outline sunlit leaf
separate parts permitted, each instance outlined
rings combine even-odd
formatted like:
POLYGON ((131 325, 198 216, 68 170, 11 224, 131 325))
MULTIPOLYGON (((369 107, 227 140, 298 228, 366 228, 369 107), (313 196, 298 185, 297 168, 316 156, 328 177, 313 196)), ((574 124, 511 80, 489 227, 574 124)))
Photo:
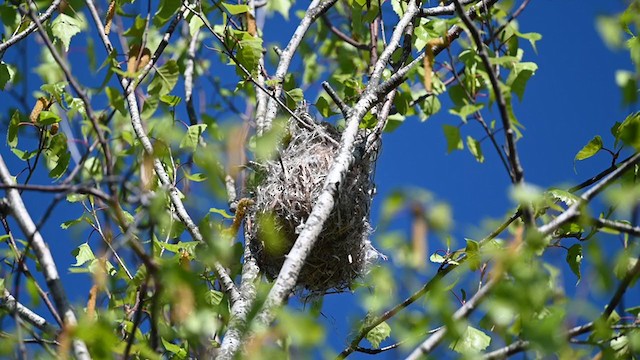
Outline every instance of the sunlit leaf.
POLYGON ((460 133, 460 129, 456 126, 448 125, 443 125, 443 129, 447 143, 447 152, 450 153, 454 150, 460 150, 464 148, 460 133))
POLYGON ((489 346, 491 342, 491 338, 482 331, 473 327, 468 326, 460 338, 454 342, 450 344, 449 348, 459 353, 478 353, 484 350, 489 346))
POLYGON ((583 160, 591 157, 601 150, 603 146, 602 139, 598 134, 586 144, 575 156, 574 161, 583 160))
POLYGON ((577 282, 580 282, 581 278, 581 273, 580 268, 582 261, 583 256, 582 251, 582 245, 578 244, 574 244, 568 249, 567 253, 566 260, 570 267, 572 271, 577 277, 577 282))
POLYGON ((67 15, 62 13, 55 18, 51 24, 52 33, 57 39, 61 41, 64 47, 65 51, 69 51, 70 42, 72 37, 81 32, 84 26, 83 21, 67 15))
POLYGON ((380 347, 380 343, 390 336, 391 332, 391 327, 387 323, 383 321, 383 322, 379 324, 367 333, 366 339, 371 343, 372 347, 376 349, 380 347))

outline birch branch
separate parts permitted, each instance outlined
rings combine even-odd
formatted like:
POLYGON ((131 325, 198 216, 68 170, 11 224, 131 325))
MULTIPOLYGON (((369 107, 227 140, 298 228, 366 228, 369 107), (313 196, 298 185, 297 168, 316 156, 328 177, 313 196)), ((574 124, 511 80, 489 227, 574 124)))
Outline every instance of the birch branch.
MULTIPOLYGON (((473 310, 475 310, 479 304, 489 293, 492 288, 497 284, 499 277, 494 277, 481 288, 477 291, 475 295, 470 299, 453 314, 452 321, 459 321, 469 316, 473 310)), ((422 359, 425 355, 430 353, 444 338, 448 331, 448 326, 444 326, 430 336, 409 355, 406 359, 409 360, 415 360, 422 359)))
MULTIPOLYGON (((0 44, 0 60, 1 60, 6 50, 10 47, 14 45, 25 38, 31 33, 36 30, 37 26, 37 22, 32 22, 27 28, 20 32, 15 34, 10 38, 6 41, 0 44)), ((54 0, 44 13, 37 18, 40 23, 47 21, 58 8, 62 0, 54 0)))
MULTIPOLYGON (((255 282, 259 275, 259 269, 256 260, 251 251, 251 244, 252 238, 248 231, 249 227, 245 225, 243 263, 241 273, 240 293, 241 298, 232 305, 228 328, 224 336, 219 353, 218 358, 223 360, 232 359, 240 347, 243 336, 246 331, 248 314, 253 306, 256 296, 255 282)), ((256 84, 256 119, 264 117, 267 108, 268 94, 263 90, 265 79, 262 71, 259 71, 264 68, 264 57, 262 54, 258 65, 259 69, 256 84)), ((229 202, 230 206, 237 205, 237 197, 235 194, 235 187, 231 176, 227 174, 227 191, 229 195, 229 202)), ((256 9, 257 5, 254 0, 249 0, 249 7, 255 22, 256 16, 256 9)), ((261 26, 256 24, 258 30, 254 36, 258 37, 263 30, 261 26)), ((245 218, 245 222, 250 221, 249 218, 245 218)))
POLYGON ((379 79, 393 52, 398 46, 405 27, 409 25, 418 12, 418 7, 416 1, 410 1, 407 11, 397 25, 388 46, 380 56, 376 65, 370 82, 348 118, 346 127, 342 134, 339 150, 327 175, 321 192, 312 211, 296 241, 285 260, 278 277, 270 291, 266 300, 257 316, 258 322, 264 325, 270 324, 275 319, 275 310, 283 304, 296 285, 298 276, 314 244, 333 208, 339 183, 343 181, 350 166, 354 160, 353 154, 360 121, 377 101, 376 90, 377 83, 375 79, 379 79))
MULTIPOLYGON (((180 193, 171 180, 161 161, 154 157, 153 166, 156 174, 161 183, 168 191, 169 197, 178 217, 194 240, 204 243, 204 239, 198 227, 193 221, 187 211, 180 197, 180 193)), ((127 78, 118 75, 119 81, 126 95, 126 99, 131 119, 132 126, 137 137, 140 141, 146 154, 153 156, 154 153, 153 146, 143 127, 139 109, 139 105, 133 89, 129 87, 130 83, 127 78)), ((176 15, 155 52, 153 57, 137 78, 141 80, 147 68, 150 69, 159 57, 162 51, 166 46, 170 37, 178 22, 181 20, 186 7, 183 5, 176 15)), ((238 290, 226 270, 220 263, 216 262, 213 267, 223 287, 229 294, 232 302, 237 301, 240 297, 238 290)), ((104 33, 104 29, 94 4, 92 0, 87 0, 86 2, 105 47, 108 52, 113 51, 113 46, 108 38, 104 33)))
MULTIPOLYGON (((23 202, 18 190, 13 188, 5 190, 12 214, 34 251, 34 253, 40 265, 48 287, 53 297, 54 302, 59 313, 61 314, 65 327, 75 327, 77 324, 77 319, 70 305, 60 278, 58 272, 57 267, 50 251, 47 245, 32 219, 23 202)), ((85 343, 81 340, 75 338, 72 342, 74 356, 79 359, 91 359, 85 343)), ((0 179, 4 184, 11 185, 15 185, 15 180, 11 175, 1 155, 0 156, 0 179)))
POLYGON ((580 209, 609 185, 640 161, 640 153, 637 153, 632 156, 621 163, 619 165, 616 169, 609 173, 581 195, 579 200, 559 215, 549 223, 542 226, 538 227, 537 231, 544 235, 548 235, 552 233, 561 226, 571 221, 580 215, 580 209))
POLYGON ((313 0, 309 6, 303 18, 291 38, 287 46, 280 54, 280 60, 275 74, 273 78, 276 82, 273 92, 273 96, 269 99, 264 117, 260 117, 256 119, 257 130, 257 134, 260 135, 271 128, 271 125, 277 114, 278 104, 275 100, 279 98, 282 94, 282 89, 284 78, 287 73, 294 54, 298 47, 302 41, 304 36, 313 22, 337 2, 337 0, 313 0))
POLYGON ((41 316, 37 314, 30 309, 19 302, 15 298, 8 290, 4 289, 2 296, 0 298, 0 306, 3 307, 12 314, 17 314, 20 318, 44 332, 54 334, 57 332, 57 327, 50 323, 41 316))

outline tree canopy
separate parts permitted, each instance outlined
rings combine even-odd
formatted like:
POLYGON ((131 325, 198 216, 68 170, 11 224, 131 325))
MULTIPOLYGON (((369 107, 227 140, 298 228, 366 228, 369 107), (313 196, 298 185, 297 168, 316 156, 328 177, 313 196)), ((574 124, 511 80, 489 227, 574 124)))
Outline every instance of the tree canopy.
MULTIPOLYGON (((537 358, 637 358, 640 350, 639 242, 640 187, 637 183, 640 158, 640 113, 634 111, 638 101, 640 1, 632 0, 593 20, 600 39, 610 50, 629 54, 629 68, 616 69, 614 79, 626 115, 599 123, 599 133, 572 151, 573 167, 606 157, 605 165, 592 174, 577 173, 570 184, 545 187, 528 180, 532 173, 523 159, 522 139, 545 146, 545 139, 526 136, 536 123, 521 123, 518 109, 530 96, 526 86, 536 80, 536 57, 542 29, 521 27, 519 19, 537 4, 524 0, 377 1, 363 0, 313 0, 306 4, 283 0, 213 1, 24 1, 0 3, 2 34, 0 41, 0 126, 7 136, 0 152, 1 288, 0 355, 21 358, 220 358, 347 358, 364 354, 385 357, 504 358, 524 353, 537 358), (497 219, 474 207, 482 223, 472 232, 455 221, 456 206, 471 207, 476 199, 452 205, 419 182, 377 194, 386 181, 429 168, 429 154, 405 154, 411 165, 397 175, 376 172, 389 137, 418 121, 417 133, 438 131, 444 146, 429 151, 463 154, 483 167, 494 166, 490 176, 504 180, 499 191, 512 200, 497 219)), ((448 172, 460 157, 449 157, 447 168, 430 168, 429 177, 448 172)), ((467 185, 479 194, 488 190, 469 177, 467 185)), ((606 106, 617 112, 620 104, 566 104, 570 106, 606 106)))

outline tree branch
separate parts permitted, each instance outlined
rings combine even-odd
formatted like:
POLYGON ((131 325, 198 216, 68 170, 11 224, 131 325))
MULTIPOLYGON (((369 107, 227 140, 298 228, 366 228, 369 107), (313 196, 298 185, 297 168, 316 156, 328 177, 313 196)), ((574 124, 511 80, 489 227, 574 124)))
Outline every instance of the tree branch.
MULTIPOLYGON (((168 191, 169 197, 178 217, 184 225, 194 240, 205 243, 204 239, 199 229, 188 214, 180 197, 180 193, 171 180, 161 161, 154 157, 153 166, 156 174, 161 183, 168 191)), ((125 92, 128 107, 134 132, 141 143, 145 153, 153 157, 154 151, 153 146, 143 127, 137 99, 128 79, 118 75, 122 87, 125 92)), ((183 5, 174 18, 148 65, 144 68, 137 81, 142 80, 146 68, 150 69, 157 60, 168 43, 170 37, 177 24, 181 20, 186 7, 183 5)), ((238 290, 226 270, 220 263, 216 262, 214 266, 217 275, 223 287, 229 294, 232 302, 237 301, 240 297, 238 290)), ((104 33, 101 21, 92 0, 86 1, 104 45, 109 53, 114 50, 108 38, 104 33)))
MULTIPOLYGON (((429 8, 421 8, 419 13, 419 17, 429 17, 447 15, 451 15, 455 14, 456 10, 454 5, 456 4, 451 3, 429 8)), ((464 5, 471 4, 477 0, 463 0, 460 2, 464 5)))
POLYGON ((280 307, 296 285, 298 276, 324 224, 333 208, 338 188, 338 184, 342 182, 350 166, 355 160, 353 154, 360 121, 373 106, 377 99, 375 89, 382 72, 389 61, 392 52, 397 48, 405 27, 409 25, 418 12, 418 7, 416 1, 411 0, 408 9, 396 27, 388 46, 379 58, 369 83, 362 96, 358 101, 347 120, 346 127, 342 134, 339 150, 327 175, 321 192, 301 232, 289 253, 271 290, 257 317, 259 323, 263 325, 271 324, 275 317, 275 310, 280 307))
POLYGON ((273 96, 269 99, 264 117, 260 117, 256 119, 257 130, 257 134, 260 135, 271 128, 271 124, 277 114, 278 104, 274 99, 280 98, 282 94, 282 88, 285 75, 286 75, 294 54, 301 42, 304 36, 313 22, 335 4, 337 0, 313 0, 309 6, 303 18, 291 38, 287 46, 280 54, 280 60, 273 79, 275 83, 273 92, 273 96))
MULTIPOLYGON (((467 28, 476 46, 478 54, 482 61, 489 78, 500 114, 505 135, 510 163, 513 175, 512 180, 514 184, 522 184, 524 181, 524 172, 518 156, 515 140, 515 134, 507 110, 507 106, 505 98, 500 88, 497 75, 492 66, 487 52, 478 30, 473 23, 472 20, 464 10, 459 0, 453 0, 457 12, 467 28)), ((529 225, 533 224, 532 214, 528 214, 529 225)))
MULTIPOLYGON (((36 30, 37 26, 37 22, 33 22, 27 26, 27 28, 20 32, 15 34, 10 38, 6 41, 0 44, 0 60, 1 60, 6 50, 10 47, 14 45, 25 38, 31 33, 36 30)), ((38 22, 41 23, 47 21, 58 8, 62 0, 54 0, 44 13, 38 17, 38 22)))
MULTIPOLYGON (((475 295, 470 299, 453 314, 452 319, 454 321, 458 321, 469 316, 472 311, 476 309, 480 302, 487 296, 490 291, 498 282, 500 276, 495 276, 490 280, 481 288, 477 291, 475 295)), ((430 336, 409 355, 406 359, 409 360, 415 360, 423 358, 423 356, 430 353, 444 338, 448 331, 448 326, 444 326, 430 336)))
POLYGON ((580 208, 587 203, 614 181, 640 161, 640 153, 637 153, 632 156, 623 162, 614 170, 609 173, 600 180, 592 187, 586 191, 580 196, 580 200, 568 208, 549 223, 537 228, 539 232, 544 235, 548 235, 566 223, 576 218, 580 213, 580 208))
POLYGON ((17 314, 20 318, 46 333, 56 334, 58 330, 57 327, 50 323, 45 319, 28 308, 16 300, 14 296, 10 294, 8 290, 4 289, 2 296, 0 298, 0 306, 4 308, 12 314, 17 314))
MULTIPOLYGON (((57 308, 63 319, 65 327, 73 327, 77 325, 77 319, 70 305, 58 273, 57 267, 50 251, 47 245, 28 212, 17 189, 7 189, 5 190, 10 206, 11 212, 34 251, 36 257, 40 265, 48 287, 50 290, 57 308)), ((84 341, 77 339, 73 339, 73 351, 75 356, 79 359, 85 360, 91 358, 84 341)), ((15 185, 15 182, 0 154, 0 179, 4 184, 11 185, 15 185)))

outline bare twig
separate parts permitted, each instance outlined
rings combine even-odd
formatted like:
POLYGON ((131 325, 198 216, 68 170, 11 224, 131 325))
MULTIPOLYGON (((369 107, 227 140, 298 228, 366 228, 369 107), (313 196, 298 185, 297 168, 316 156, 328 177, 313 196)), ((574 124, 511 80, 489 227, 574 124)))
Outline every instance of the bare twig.
POLYGON ((358 49, 365 50, 369 50, 369 45, 361 43, 357 41, 348 35, 343 32, 338 28, 333 25, 328 18, 327 14, 323 14, 321 18, 322 18, 323 22, 330 30, 335 35, 340 39, 358 49))
MULTIPOLYGON (((47 245, 28 212, 17 189, 7 189, 6 194, 9 201, 11 212, 22 231, 30 242, 52 295, 58 311, 63 317, 65 326, 74 327, 77 323, 76 317, 70 305, 58 273, 57 267, 47 245)), ((73 339, 73 352, 78 359, 91 359, 84 341, 77 339, 73 339)), ((1 155, 0 156, 0 179, 4 184, 11 185, 15 185, 15 181, 7 168, 1 155)))
POLYGON ((351 110, 351 108, 341 99, 337 93, 331 86, 327 81, 323 81, 322 84, 323 87, 327 93, 338 107, 345 118, 347 118, 348 117, 351 110))
POLYGON ((627 223, 601 218, 593 218, 591 220, 592 224, 600 228, 606 228, 615 230, 634 236, 640 236, 640 227, 631 225, 627 223))
POLYGON ((191 125, 194 125, 198 123, 198 118, 194 107, 193 100, 194 70, 195 56, 198 45, 198 38, 200 31, 199 29, 190 37, 189 46, 187 52, 187 57, 184 76, 185 76, 184 86, 185 90, 185 101, 188 115, 191 125))
POLYGON ((100 190, 94 187, 79 185, 39 185, 25 184, 0 184, 0 189, 14 189, 32 191, 50 193, 72 193, 92 195, 107 202, 111 199, 109 196, 100 190))

